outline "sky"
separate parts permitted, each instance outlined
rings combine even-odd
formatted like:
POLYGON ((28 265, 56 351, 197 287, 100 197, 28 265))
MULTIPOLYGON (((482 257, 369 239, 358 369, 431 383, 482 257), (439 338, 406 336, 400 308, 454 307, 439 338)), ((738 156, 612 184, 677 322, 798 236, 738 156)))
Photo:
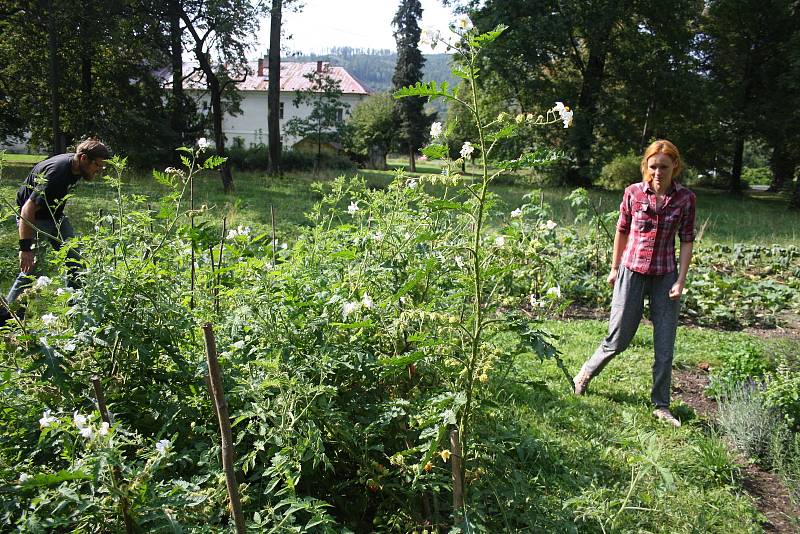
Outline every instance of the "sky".
MULTIPOLYGON (((284 35, 291 35, 291 39, 282 38, 282 48, 305 53, 321 52, 330 48, 348 46, 353 48, 396 49, 391 22, 399 4, 399 0, 304 0, 304 7, 300 13, 287 12, 283 14, 284 35)), ((423 11, 420 28, 430 27, 444 31, 454 18, 451 9, 443 7, 440 0, 421 0, 423 11)), ((253 52, 254 58, 266 54, 269 44, 269 17, 262 21, 258 36, 258 43, 253 52)), ((423 53, 432 53, 430 48, 421 44, 420 48, 423 53)))

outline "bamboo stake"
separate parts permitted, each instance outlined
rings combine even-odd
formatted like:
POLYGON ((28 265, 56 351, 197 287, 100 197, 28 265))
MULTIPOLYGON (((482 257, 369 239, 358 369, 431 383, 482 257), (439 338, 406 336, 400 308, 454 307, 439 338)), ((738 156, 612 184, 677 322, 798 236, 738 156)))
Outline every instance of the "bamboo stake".
POLYGON ((451 466, 453 485, 453 512, 454 524, 457 525, 463 520, 464 500, 462 469, 462 465, 461 446, 459 438, 459 433, 457 429, 453 429, 450 434, 451 448, 451 466))
POLYGON ((242 534, 246 532, 244 517, 242 511, 234 469, 233 444, 230 422, 222 384, 222 375, 217 356, 216 345, 212 323, 205 323, 203 328, 210 383, 220 428, 222 448, 222 460, 230 502, 231 511, 238 534, 242 534))
POLYGON ((274 206, 270 203, 271 224, 272 234, 272 267, 275 268, 276 264, 277 242, 275 221, 275 217, 274 206))
MULTIPOLYGON (((111 423, 109 414, 105 398, 99 378, 96 376, 92 376, 91 381, 94 389, 99 412, 103 421, 110 425, 111 423)), ((128 511, 128 501, 120 489, 120 500, 119 504, 125 525, 125 530, 127 534, 131 534, 135 532, 133 524, 128 511)), ((112 471, 112 480, 115 487, 119 488, 121 475, 119 468, 115 466, 112 471)))

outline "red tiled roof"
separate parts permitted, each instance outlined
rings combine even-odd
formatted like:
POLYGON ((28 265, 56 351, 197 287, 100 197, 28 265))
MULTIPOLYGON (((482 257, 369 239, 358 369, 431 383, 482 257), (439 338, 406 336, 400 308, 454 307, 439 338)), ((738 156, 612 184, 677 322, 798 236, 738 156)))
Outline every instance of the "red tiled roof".
MULTIPOLYGON (((310 88, 312 82, 304 76, 317 70, 318 62, 289 62, 281 61, 281 71, 280 92, 287 92, 301 91, 310 88)), ((370 93, 362 83, 342 67, 330 66, 327 62, 321 65, 331 77, 339 81, 342 94, 359 94, 366 95, 370 93)), ((241 91, 267 91, 268 85, 268 73, 266 65, 263 70, 263 76, 258 76, 256 63, 250 65, 252 73, 247 75, 244 81, 237 84, 237 88, 241 91)), ((203 73, 198 70, 185 80, 185 89, 206 89, 203 73)), ((189 75, 197 68, 193 65, 184 65, 184 75, 189 75)), ((170 73, 165 72, 166 78, 170 73)), ((166 86, 170 86, 169 80, 166 86)))

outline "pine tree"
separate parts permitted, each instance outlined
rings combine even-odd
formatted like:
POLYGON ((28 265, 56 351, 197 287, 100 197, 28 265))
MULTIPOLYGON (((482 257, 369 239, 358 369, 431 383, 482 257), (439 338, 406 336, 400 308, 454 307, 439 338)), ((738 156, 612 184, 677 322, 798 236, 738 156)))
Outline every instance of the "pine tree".
MULTIPOLYGON (((394 35, 397 45, 397 61, 392 81, 396 90, 422 81, 422 71, 425 60, 418 47, 421 31, 418 23, 422 15, 422 8, 419 0, 401 0, 400 5, 392 23, 396 29, 394 35)), ((425 142, 425 131, 428 121, 423 111, 424 100, 420 98, 404 98, 399 101, 399 108, 402 121, 402 144, 407 147, 409 156, 409 164, 411 172, 416 172, 415 161, 415 155, 417 151, 425 142)))

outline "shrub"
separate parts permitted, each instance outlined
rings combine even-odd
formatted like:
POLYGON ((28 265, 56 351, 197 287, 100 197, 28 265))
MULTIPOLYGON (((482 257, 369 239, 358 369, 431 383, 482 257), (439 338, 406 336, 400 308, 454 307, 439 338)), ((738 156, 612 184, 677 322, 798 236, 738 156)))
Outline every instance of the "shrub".
POLYGON ((746 184, 753 185, 769 185, 772 180, 772 171, 767 167, 745 167, 742 172, 742 179, 746 184))
POLYGON ((759 382, 749 381, 730 386, 721 397, 718 404, 718 417, 721 428, 729 437, 736 448, 749 457, 768 467, 772 449, 776 436, 784 432, 786 427, 782 417, 778 410, 770 407, 765 403, 763 395, 763 387, 759 382))
POLYGON ((784 417, 787 424, 796 430, 800 419, 800 373, 793 371, 786 365, 779 365, 776 371, 768 374, 765 383, 764 399, 766 404, 771 407, 779 410, 784 417))
POLYGON ((736 388, 738 384, 746 383, 761 379, 768 368, 767 360, 756 345, 750 342, 734 343, 720 352, 720 356, 722 361, 720 366, 713 369, 707 393, 714 397, 719 397, 728 394, 731 388, 736 388))
POLYGON ((642 177, 640 167, 641 158, 632 154, 616 156, 612 161, 603 166, 599 177, 596 184, 607 189, 616 190, 623 190, 629 185, 641 181, 642 177))

